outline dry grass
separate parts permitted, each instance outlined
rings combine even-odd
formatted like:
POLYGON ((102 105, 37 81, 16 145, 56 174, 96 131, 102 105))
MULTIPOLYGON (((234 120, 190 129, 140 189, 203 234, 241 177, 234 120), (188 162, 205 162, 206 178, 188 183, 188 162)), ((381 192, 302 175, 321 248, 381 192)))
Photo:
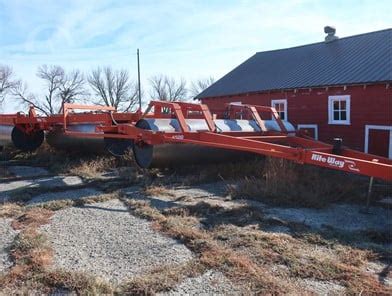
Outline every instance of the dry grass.
POLYGON ((47 209, 39 208, 32 208, 30 209, 29 209, 23 214, 12 221, 12 226, 14 229, 18 229, 18 230, 27 228, 31 228, 35 229, 43 225, 48 223, 53 214, 53 212, 47 209))
MULTIPOLYGON (((166 216, 160 213, 157 209, 153 208, 146 202, 138 202, 127 200, 124 201, 133 213, 143 218, 146 218, 154 222, 153 227, 167 235, 181 241, 190 249, 197 254, 200 264, 204 267, 200 270, 211 269, 215 269, 220 270, 233 281, 241 285, 246 285, 253 291, 260 293, 272 293, 270 294, 282 293, 286 289, 290 289, 283 283, 279 283, 276 278, 270 276, 268 271, 263 268, 258 266, 245 255, 237 252, 218 243, 208 231, 201 229, 199 219, 193 216, 188 216, 186 212, 180 212, 180 215, 167 214, 166 216)), ((161 288, 152 283, 149 287, 150 290, 157 291, 161 288)))
POLYGON ((175 287, 180 282, 189 277, 195 277, 202 273, 206 270, 205 267, 196 260, 192 260, 184 264, 180 265, 159 266, 146 274, 135 278, 125 283, 119 288, 120 294, 133 295, 154 295, 158 292, 166 292, 175 287))
POLYGON ((109 193, 96 195, 91 197, 76 199, 69 199, 49 201, 35 206, 30 206, 33 208, 39 208, 46 209, 51 211, 55 211, 66 208, 74 206, 82 206, 86 204, 90 204, 107 201, 120 198, 120 192, 118 191, 117 191, 109 193))
POLYGON ((82 273, 70 272, 59 270, 54 270, 50 268, 53 260, 53 251, 45 236, 37 229, 48 222, 53 212, 47 209, 41 208, 30 208, 12 222, 12 226, 16 229, 21 230, 16 237, 11 250, 11 254, 14 264, 8 273, 0 276, 0 285, 4 294, 21 294, 25 295, 36 294, 50 294, 59 289, 68 292, 75 292, 79 295, 90 295, 113 294, 114 290, 109 284, 97 278, 82 273))
POLYGON ((166 217, 157 210, 156 208, 150 207, 149 203, 144 201, 140 201, 128 199, 122 199, 123 201, 133 213, 142 218, 152 221, 158 222, 165 221, 166 217))
POLYGON ((11 250, 11 254, 14 264, 8 273, 0 277, 0 285, 9 291, 13 294, 17 291, 24 290, 30 290, 34 291, 41 290, 41 285, 32 279, 42 274, 47 267, 51 265, 53 256, 52 250, 48 244, 45 236, 38 231, 38 227, 48 222, 52 212, 47 210, 37 209, 31 209, 26 212, 17 218, 12 222, 12 226, 16 229, 21 230, 16 237, 11 250))
POLYGON ((147 196, 169 196, 173 197, 175 196, 174 194, 170 192, 168 188, 162 185, 153 185, 145 187, 144 192, 147 196))
POLYGON ((21 215, 23 212, 23 208, 19 205, 15 203, 3 203, 5 204, 0 204, 0 218, 12 218, 21 215))
MULTIPOLYGON (((351 250, 353 252, 358 249, 361 251, 370 251, 364 255, 359 256, 359 254, 350 256, 358 260, 364 258, 364 256, 369 260, 374 260, 383 258, 387 261, 392 259, 392 253, 388 246, 392 243, 391 231, 389 230, 382 231, 370 230, 346 231, 330 228, 325 228, 316 233, 311 233, 306 230, 298 230, 293 236, 308 243, 316 245, 321 245, 329 247, 336 246, 338 244, 344 245, 343 251, 351 250)), ((344 256, 348 256, 346 253, 344 256)))
MULTIPOLYGON (((265 157, 234 163, 228 163, 213 165, 179 167, 175 170, 149 170, 145 175, 144 181, 148 187, 147 194, 168 194, 164 186, 176 184, 188 185, 220 181, 234 181, 234 185, 228 185, 227 194, 234 198, 254 199, 281 205, 298 206, 321 208, 333 202, 366 202, 367 182, 366 178, 352 175, 346 173, 313 166, 297 164, 288 160, 265 157)), ((387 193, 375 191, 373 198, 377 199, 387 193)))
POLYGON ((96 277, 90 276, 86 274, 79 272, 70 272, 62 270, 53 270, 45 272, 43 275, 42 273, 40 280, 44 286, 49 287, 56 290, 64 291, 68 293, 72 292, 78 295, 114 295, 115 289, 111 285, 104 281, 96 277))
POLYGON ((32 270, 41 270, 52 263, 52 251, 47 242, 46 236, 41 233, 34 227, 28 227, 18 234, 14 242, 11 253, 13 258, 16 265, 23 266, 27 267, 32 270))
POLYGON ((282 269, 278 269, 276 275, 288 278, 308 278, 321 281, 329 281, 338 282, 349 289, 352 293, 359 294, 362 292, 371 293, 386 293, 389 289, 384 286, 374 277, 364 272, 363 269, 368 260, 375 259, 376 255, 367 250, 356 249, 335 242, 326 244, 328 246, 320 246, 320 244, 309 244, 309 240, 305 241, 285 234, 278 234, 265 232, 255 229, 246 229, 232 225, 221 225, 212 230, 215 239, 221 240, 232 249, 246 253, 259 266, 264 266, 273 271, 275 266, 286 266, 282 269))
POLYGON ((94 159, 81 161, 78 163, 72 166, 67 170, 71 174, 77 175, 88 178, 96 178, 100 177, 103 172, 107 172, 116 167, 116 161, 115 157, 111 156, 107 156, 103 157, 98 157, 94 159))
MULTIPOLYGON (((145 276, 133 279, 116 291, 109 285, 93 277, 62 271, 47 271, 51 261, 51 249, 46 247, 45 238, 35 229, 40 225, 47 223, 53 210, 121 197, 118 192, 89 199, 53 201, 31 212, 22 210, 19 206, 0 206, 0 216, 9 217, 21 216, 13 222, 13 226, 22 230, 15 243, 13 253, 16 264, 7 276, 0 278, 0 285, 24 290, 27 282, 31 289, 49 292, 56 288, 74 291, 80 294, 110 294, 115 292, 119 294, 148 295, 161 291, 167 291, 189 276, 196 276, 208 269, 220 270, 231 280, 256 294, 282 294, 298 292, 291 281, 299 278, 336 282, 346 287, 346 294, 386 294, 391 292, 371 275, 364 272, 364 266, 371 260, 379 259, 376 253, 343 244, 344 239, 335 240, 324 234, 304 233, 300 225, 285 225, 293 231, 300 231, 293 236, 266 232, 267 227, 278 222, 265 219, 257 209, 246 207, 235 209, 225 209, 205 203, 179 208, 169 209, 161 212, 146 202, 123 199, 133 213, 152 222, 155 229, 182 242, 196 254, 196 259, 192 261, 193 269, 188 264, 174 267, 161 266, 145 276)), ((351 178, 342 173, 312 167, 302 166, 281 160, 268 159, 264 162, 258 161, 200 168, 193 167, 187 171, 167 171, 168 176, 160 177, 161 172, 149 171, 146 190, 146 195, 169 195, 163 184, 175 182, 189 184, 242 178, 238 186, 230 188, 230 194, 235 198, 254 198, 276 203, 299 206, 322 207, 331 202, 344 200, 349 201, 361 198, 360 191, 365 192, 363 179, 351 178)), ((66 163, 61 170, 92 178, 117 164, 108 159, 85 159, 79 162, 66 163)), ((368 234, 378 240, 385 239, 377 234, 368 234)))
POLYGON ((262 168, 264 163, 264 160, 260 158, 255 158, 255 159, 239 161, 238 162, 226 163, 210 164, 186 166, 181 166, 175 169, 161 170, 151 170, 150 180, 151 178, 153 182, 158 182, 161 184, 175 184, 191 185, 218 181, 236 179, 242 176, 250 176, 258 174, 262 168))
POLYGON ((96 178, 101 176, 101 173, 111 171, 115 168, 119 168, 119 176, 125 179, 135 180, 137 170, 134 168, 124 168, 127 167, 132 166, 132 157, 129 153, 120 158, 117 158, 109 154, 91 155, 91 153, 86 153, 67 151, 56 150, 44 142, 35 152, 21 152, 19 151, 7 152, 8 157, 5 159, 16 161, 16 163, 24 164, 25 163, 29 165, 47 167, 52 173, 59 174, 72 174, 81 176, 87 178, 96 178))
POLYGON ((11 146, 3 146, 3 149, 0 150, 0 160, 5 161, 12 159, 15 155, 17 153, 15 149, 11 146))
MULTIPOLYGON (((39 274, 48 266, 52 263, 52 251, 48 244, 45 236, 37 230, 39 226, 46 224, 49 220, 52 214, 50 211, 41 209, 30 209, 19 216, 12 221, 12 226, 14 229, 21 230, 15 238, 11 251, 11 256, 14 262, 14 264, 9 273, 0 278, 0 282, 1 286, 5 287, 11 291, 17 291, 30 278, 37 274, 39 274)), ((31 288, 34 290, 38 289, 38 285, 34 284, 31 288)))
POLYGON ((300 206, 321 208, 333 202, 344 201, 363 201, 367 183, 362 179, 346 175, 348 174, 311 166, 305 166, 281 159, 267 158, 264 167, 258 174, 251 176, 246 176, 239 181, 236 185, 228 187, 228 194, 234 198, 251 198, 269 202, 274 204, 294 206, 300 206))
MULTIPOLYGON (((295 293, 299 287, 295 285, 296 278, 311 279, 317 281, 336 282, 345 287, 348 294, 386 294, 390 292, 376 277, 365 272, 364 268, 369 261, 378 259, 378 254, 339 243, 338 241, 326 239, 319 235, 310 233, 296 236, 266 232, 261 230, 276 222, 264 219, 262 214, 253 213, 254 209, 224 209, 203 203, 181 208, 173 208, 165 210, 161 213, 146 202, 125 200, 134 214, 153 221, 153 228, 182 242, 197 255, 197 262, 204 268, 200 270, 213 269, 223 272, 229 279, 253 293, 259 294, 276 294, 295 293), (234 221, 247 213, 249 215, 239 223, 234 221)), ((175 275, 168 286, 160 286, 155 279, 146 278, 133 283, 131 291, 151 293, 167 289, 173 285, 175 281, 182 281, 181 277, 175 275)), ((299 229, 303 231, 301 227, 294 225, 292 230, 299 229)))
POLYGON ((108 193, 90 197, 86 198, 79 199, 73 200, 74 202, 73 206, 82 206, 86 204, 90 204, 108 201, 114 199, 119 199, 121 195, 119 190, 114 192, 108 193))
POLYGON ((164 211, 165 214, 174 215, 190 216, 194 216, 198 218, 202 223, 206 227, 210 228, 216 225, 227 224, 232 224, 242 226, 263 223, 265 222, 263 215, 259 209, 254 208, 250 206, 242 206, 234 208, 227 209, 222 207, 218 205, 213 205, 207 202, 202 201, 197 203, 193 205, 188 205, 182 208, 171 208, 164 211))
POLYGON ((57 166, 66 165, 70 160, 66 153, 51 148, 45 141, 36 151, 32 152, 23 152, 14 150, 12 154, 12 160, 22 162, 28 162, 29 164, 42 166, 46 167, 50 167, 53 165, 57 166))
POLYGON ((15 244, 15 248, 12 253, 15 261, 15 264, 7 275, 0 277, 0 284, 8 294, 19 294, 20 291, 26 291, 29 296, 33 291, 37 294, 49 294, 59 290, 63 292, 73 292, 79 295, 109 295, 114 293, 114 288, 109 284, 101 279, 78 272, 71 272, 60 270, 55 270, 48 268, 52 263, 52 251, 50 247, 46 245, 46 241, 42 234, 36 233, 30 233, 31 229, 29 232, 24 231, 18 238, 15 244))

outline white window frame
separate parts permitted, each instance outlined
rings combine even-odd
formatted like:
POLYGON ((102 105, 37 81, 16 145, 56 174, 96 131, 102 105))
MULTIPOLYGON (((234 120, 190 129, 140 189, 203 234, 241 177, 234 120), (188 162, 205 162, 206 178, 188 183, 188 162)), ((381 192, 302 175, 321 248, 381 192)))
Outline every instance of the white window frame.
POLYGON ((389 143, 388 158, 392 159, 392 126, 374 125, 365 125, 365 135, 364 152, 367 153, 368 153, 369 145, 369 137, 370 131, 371 129, 380 130, 389 130, 389 143))
POLYGON ((345 125, 349 125, 351 124, 350 117, 351 110, 350 105, 351 107, 350 100, 350 95, 336 95, 334 96, 329 96, 328 99, 328 124, 345 125), (333 107, 333 103, 336 101, 346 101, 346 120, 334 120, 333 114, 334 112, 333 107))
POLYGON ((284 109, 283 111, 285 115, 285 117, 284 121, 288 121, 288 117, 287 104, 287 99, 274 99, 276 100, 271 100, 271 107, 274 107, 275 108, 274 104, 279 104, 283 103, 284 105, 284 109))
POLYGON ((297 127, 298 131, 299 130, 302 128, 313 128, 315 131, 315 140, 318 140, 318 125, 316 124, 298 124, 297 127))

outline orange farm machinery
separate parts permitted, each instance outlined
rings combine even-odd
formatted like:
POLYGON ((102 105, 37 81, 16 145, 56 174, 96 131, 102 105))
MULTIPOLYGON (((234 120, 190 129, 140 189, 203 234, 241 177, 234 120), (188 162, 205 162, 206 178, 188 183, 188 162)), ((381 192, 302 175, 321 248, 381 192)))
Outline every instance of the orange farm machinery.
POLYGON ((340 139, 335 139, 333 145, 318 141, 295 129, 293 125, 286 121, 282 121, 274 108, 269 107, 239 104, 227 104, 221 117, 211 113, 206 105, 178 102, 151 101, 145 112, 121 113, 110 107, 64 104, 60 115, 38 116, 32 106, 27 114, 18 113, 0 115, 0 147, 11 143, 20 150, 33 151, 41 145, 46 137, 47 142, 54 147, 92 151, 107 149, 113 154, 121 155, 128 149, 132 150, 137 164, 144 168, 156 166, 172 166, 178 163, 189 163, 212 162, 255 154, 287 159, 302 164, 308 164, 392 181, 392 160, 383 157, 367 154, 343 147, 340 139))

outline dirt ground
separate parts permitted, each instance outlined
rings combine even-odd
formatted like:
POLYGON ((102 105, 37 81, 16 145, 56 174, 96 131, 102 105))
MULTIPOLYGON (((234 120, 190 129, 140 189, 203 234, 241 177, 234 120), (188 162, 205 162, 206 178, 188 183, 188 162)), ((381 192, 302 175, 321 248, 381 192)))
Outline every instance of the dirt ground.
POLYGON ((301 295, 390 294, 392 290, 391 256, 392 238, 391 208, 374 202, 366 212, 363 202, 332 202, 321 208, 282 206, 263 198, 253 199, 246 195, 234 198, 230 189, 237 184, 235 179, 190 182, 160 175, 109 166, 91 172, 91 164, 59 172, 10 161, 3 161, 0 179, 0 294, 20 293, 67 294, 193 295, 245 295, 288 294, 301 295))

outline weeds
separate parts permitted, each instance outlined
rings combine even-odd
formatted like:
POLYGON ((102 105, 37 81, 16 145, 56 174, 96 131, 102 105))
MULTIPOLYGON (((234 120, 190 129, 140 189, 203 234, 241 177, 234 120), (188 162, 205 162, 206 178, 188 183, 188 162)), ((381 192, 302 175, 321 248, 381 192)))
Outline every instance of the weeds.
POLYGON ((52 214, 51 211, 39 209, 30 209, 13 221, 12 225, 14 229, 21 230, 15 238, 11 251, 11 257, 14 261, 14 265, 9 272, 9 273, 0 277, 0 286, 8 289, 13 292, 20 290, 24 287, 28 290, 32 290, 34 291, 41 288, 40 284, 34 281, 29 280, 40 275, 52 262, 53 253, 44 235, 38 231, 38 227, 48 222, 52 214))
POLYGON ((57 168, 63 167, 70 163, 71 159, 65 152, 55 150, 55 149, 51 148, 48 144, 44 142, 38 149, 33 152, 27 152, 15 151, 12 155, 12 160, 19 162, 27 162, 31 165, 48 167, 50 169, 55 172, 57 168))
MULTIPOLYGON (((219 244, 212 236, 209 232, 200 228, 199 219, 193 216, 189 216, 184 212, 180 212, 180 215, 162 215, 157 209, 150 207, 148 203, 144 202, 137 202, 129 200, 123 200, 129 206, 131 211, 142 218, 147 218, 154 222, 153 227, 169 236, 179 240, 184 243, 187 247, 196 253, 200 264, 205 267, 200 270, 213 268, 220 270, 232 280, 245 285, 250 284, 252 291, 275 293, 282 293, 285 288, 285 284, 278 284, 277 279, 269 275, 268 271, 254 264, 249 258, 219 244)), ((159 291, 160 286, 154 286, 154 292, 159 291)))
POLYGON ((33 208, 28 210, 23 214, 14 220, 12 222, 12 228, 20 230, 20 229, 31 228, 35 229, 40 226, 48 223, 53 214, 53 212, 49 210, 45 209, 37 208, 33 208))
POLYGON ((173 184, 175 183, 185 185, 190 185, 213 182, 224 180, 230 180, 235 179, 241 176, 253 176, 260 173, 264 162, 262 158, 256 158, 252 159, 229 163, 207 164, 202 165, 180 166, 175 169, 161 170, 163 171, 155 170, 150 170, 150 178, 155 186, 154 181, 157 181, 161 184, 173 184))
POLYGON ((309 278, 322 281, 336 281, 347 287, 356 294, 366 291, 370 293, 385 293, 388 289, 380 284, 377 279, 363 272, 362 268, 369 259, 374 259, 374 255, 370 251, 354 249, 337 243, 324 247, 308 245, 306 241, 300 240, 284 234, 278 234, 268 233, 250 229, 246 230, 240 227, 225 225, 221 225, 213 230, 214 238, 219 240, 223 240, 225 244, 236 250, 242 250, 254 260, 258 266, 286 266, 288 270, 283 272, 283 276, 291 278, 309 278))
MULTIPOLYGON (((197 262, 202 265, 202 270, 213 269, 223 272, 229 279, 255 293, 267 293, 274 294, 293 293, 297 289, 291 280, 298 278, 337 282, 346 287, 348 292, 356 294, 361 293, 380 294, 387 293, 388 288, 379 283, 377 279, 363 271, 363 266, 370 260, 377 259, 372 252, 353 248, 342 245, 335 241, 331 241, 317 235, 307 235, 294 237, 284 234, 279 234, 264 232, 256 228, 267 226, 272 222, 268 219, 264 219, 262 214, 257 215, 246 207, 238 213, 232 212, 236 209, 225 209, 203 203, 177 208, 166 209, 161 213, 146 202, 124 200, 134 214, 153 221, 153 228, 173 238, 178 239, 197 255, 197 262), (235 219, 249 212, 246 223, 239 223, 242 227, 233 225, 235 219)), ((146 279, 133 282, 131 291, 151 293, 168 289, 172 284, 162 287, 154 280, 146 279)), ((181 281, 180 277, 173 277, 174 281, 181 281)))
POLYGON ((178 282, 180 282, 189 277, 195 277, 207 270, 206 268, 196 260, 192 260, 184 264, 180 265, 161 266, 154 269, 142 276, 137 277, 127 282, 120 287, 121 294, 134 295, 155 295, 155 293, 159 291, 161 292, 168 291, 176 286, 178 282))
MULTIPOLYGON (((227 187, 227 194, 236 199, 254 199, 275 204, 291 206, 300 206, 321 208, 333 202, 364 202, 367 187, 367 183, 363 177, 349 175, 345 173, 312 166, 298 164, 286 160, 267 157, 263 159, 259 158, 235 163, 228 163, 215 165, 193 166, 180 167, 175 170, 149 170, 144 180, 148 186, 147 194, 166 194, 165 185, 181 184, 188 185, 220 181, 231 183, 227 187)), ((385 192, 378 192, 378 197, 385 195, 385 192)))
POLYGON ((94 159, 81 161, 81 162, 72 166, 67 171, 71 174, 77 175, 88 178, 96 178, 101 177, 102 173, 110 170, 116 166, 116 159, 111 156, 104 157, 98 157, 94 159))
POLYGON ((73 291, 79 295, 109 295, 113 294, 115 290, 111 285, 104 281, 98 278, 79 272, 70 272, 62 270, 52 270, 44 273, 40 276, 40 280, 42 284, 53 289, 59 289, 64 290, 68 293, 73 291))
POLYGON ((120 165, 129 164, 129 155, 122 158, 118 158, 108 155, 91 156, 90 154, 68 151, 68 152, 57 150, 51 147, 47 143, 43 143, 35 152, 21 152, 15 151, 10 158, 17 162, 28 162, 30 165, 47 167, 52 173, 61 174, 70 174, 68 173, 79 175, 88 178, 94 178, 100 175, 102 172, 110 170, 120 165))
POLYGON ((37 229, 48 222, 53 212, 47 209, 35 207, 28 209, 21 215, 12 222, 12 226, 20 231, 16 237, 11 248, 11 254, 14 264, 8 273, 0 276, 0 285, 4 294, 50 294, 58 289, 75 292, 80 295, 113 294, 114 290, 109 284, 97 278, 81 273, 50 269, 53 258, 53 251, 45 235, 37 229))
POLYGON ((0 204, 0 218, 10 218, 18 216, 23 213, 23 209, 20 205, 13 203, 3 203, 5 204, 0 204))
POLYGON ((175 197, 175 195, 169 191, 169 189, 162 185, 151 185, 153 186, 148 186, 144 189, 144 193, 148 196, 161 196, 163 195, 168 196, 175 197))
POLYGON ((165 221, 166 219, 164 215, 159 212, 156 208, 150 207, 148 203, 144 201, 139 201, 128 199, 122 199, 123 201, 133 213, 142 218, 152 221, 158 222, 165 221))
POLYGON ((343 173, 315 167, 301 165, 281 159, 267 158, 263 170, 258 174, 251 176, 246 176, 235 185, 228 188, 228 194, 233 198, 250 198, 269 202, 275 204, 293 206, 299 206, 321 208, 333 202, 344 201, 361 200, 365 191, 365 185, 363 181, 343 173))
MULTIPOLYGON (((109 284, 84 274, 48 269, 52 259, 52 252, 42 234, 37 231, 37 227, 48 222, 53 210, 121 197, 120 192, 86 199, 53 201, 36 208, 24 210, 18 206, 4 205, 0 208, 0 217, 19 217, 13 221, 13 227, 21 230, 13 246, 12 255, 16 264, 7 275, 0 278, 0 285, 22 290, 27 287, 41 291, 50 292, 54 289, 64 289, 81 294, 110 294, 115 292, 120 294, 147 295, 169 290, 187 277, 199 275, 209 269, 219 270, 235 283, 246 287, 254 293, 271 294, 298 293, 291 280, 297 278, 337 282, 346 287, 346 294, 388 294, 388 289, 380 284, 377 279, 365 273, 363 268, 369 260, 379 259, 373 252, 346 246, 339 243, 346 240, 352 243, 366 234, 355 233, 356 238, 344 234, 336 240, 337 234, 322 233, 318 235, 306 233, 301 225, 288 225, 272 219, 266 219, 258 209, 247 207, 228 209, 206 203, 160 211, 146 202, 127 199, 122 199, 133 213, 142 218, 152 221, 153 228, 184 243, 197 257, 189 263, 178 266, 160 266, 142 277, 134 278, 115 291, 109 284), (295 236, 268 233, 261 230, 275 224, 288 226, 295 236)), ((346 178, 345 174, 312 167, 301 166, 281 160, 268 159, 264 162, 260 160, 238 164, 199 168, 193 167, 192 173, 181 171, 164 171, 170 175, 162 177, 160 171, 148 171, 146 195, 168 195, 168 190, 163 184, 174 182, 189 184, 241 178, 239 184, 228 189, 233 198, 253 198, 280 204, 315 207, 322 207, 331 202, 344 200, 349 201, 358 199, 363 188, 362 179, 346 178)), ((65 160, 61 170, 91 178, 95 177, 117 164, 115 160, 109 159, 86 159, 76 163, 65 160)), ((386 234, 368 232, 365 237, 378 242, 390 242, 386 234)))
POLYGON ((39 271, 44 269, 44 268, 52 263, 52 251, 47 242, 46 236, 39 232, 36 228, 28 227, 18 234, 14 242, 11 253, 14 260, 16 266, 25 266, 25 269, 35 270, 39 271))
POLYGON ((114 199, 119 198, 119 191, 109 193, 105 194, 100 194, 95 196, 77 199, 70 199, 56 200, 43 203, 35 206, 30 206, 33 208, 40 208, 48 210, 55 211, 66 208, 74 206, 82 206, 86 204, 90 204, 95 203, 108 201, 114 199))

